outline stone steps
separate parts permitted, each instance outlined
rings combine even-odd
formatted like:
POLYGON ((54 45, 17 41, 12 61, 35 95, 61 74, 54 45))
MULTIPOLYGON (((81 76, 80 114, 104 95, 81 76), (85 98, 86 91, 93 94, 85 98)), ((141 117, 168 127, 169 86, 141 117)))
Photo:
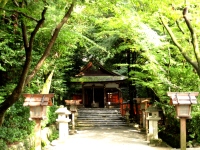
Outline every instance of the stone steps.
POLYGON ((76 121, 76 126, 80 127, 84 127, 105 126, 127 126, 127 124, 123 119, 120 112, 120 108, 81 108, 78 110, 77 123, 76 121))

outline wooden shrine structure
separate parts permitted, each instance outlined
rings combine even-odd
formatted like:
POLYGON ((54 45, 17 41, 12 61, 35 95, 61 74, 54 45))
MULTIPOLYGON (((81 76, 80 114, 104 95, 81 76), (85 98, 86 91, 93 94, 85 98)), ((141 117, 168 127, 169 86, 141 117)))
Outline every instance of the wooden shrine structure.
POLYGON ((120 88, 122 83, 128 78, 126 77, 118 74, 107 70, 99 63, 95 61, 96 62, 90 62, 80 70, 80 71, 76 76, 71 79, 71 83, 74 84, 78 85, 82 92, 78 94, 74 94, 72 99, 74 100, 78 100, 78 104, 79 103, 83 105, 83 107, 89 108, 92 107, 103 108, 116 107, 120 107, 120 104, 123 102, 120 88))

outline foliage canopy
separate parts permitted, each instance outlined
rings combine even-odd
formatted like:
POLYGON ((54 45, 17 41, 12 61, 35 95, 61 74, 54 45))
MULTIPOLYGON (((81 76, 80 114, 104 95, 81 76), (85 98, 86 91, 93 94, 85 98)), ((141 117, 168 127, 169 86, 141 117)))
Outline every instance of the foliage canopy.
MULTIPOLYGON (((137 97, 144 97, 151 96, 152 100, 163 109, 165 116, 175 122, 174 115, 174 108, 168 105, 169 99, 166 95, 166 91, 200 91, 200 60, 199 45, 200 29, 199 19, 200 3, 195 0, 186 1, 178 0, 171 1, 167 0, 117 0, 113 1, 101 0, 96 1, 92 0, 78 1, 48 0, 44 1, 32 0, 13 0, 15 1, 1 0, 0 5, 1 20, 0 34, 0 124, 3 124, 3 116, 8 109, 7 120, 13 111, 19 105, 21 92, 40 93, 46 79, 52 70, 55 70, 51 87, 51 92, 55 92, 55 103, 60 104, 62 101, 71 90, 66 84, 70 77, 75 75, 80 68, 85 62, 82 60, 89 60, 93 57, 110 69, 114 71, 129 77, 131 85, 136 87, 137 97)), ((198 119, 190 121, 192 127, 197 126, 199 114, 199 106, 194 106, 194 117, 198 119)), ((191 133, 199 133, 199 129, 191 128, 191 133)), ((9 124, 6 120, 3 128, 9 124)), ((199 134, 195 134, 199 141, 199 134)))

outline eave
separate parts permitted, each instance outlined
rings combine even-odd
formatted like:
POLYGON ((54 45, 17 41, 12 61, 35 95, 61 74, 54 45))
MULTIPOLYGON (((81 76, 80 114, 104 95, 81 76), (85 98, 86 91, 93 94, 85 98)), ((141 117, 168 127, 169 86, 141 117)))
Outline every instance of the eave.
POLYGON ((83 76, 79 77, 75 77, 71 78, 71 82, 76 83, 84 83, 99 82, 112 82, 123 81, 127 79, 129 79, 125 76, 83 76))

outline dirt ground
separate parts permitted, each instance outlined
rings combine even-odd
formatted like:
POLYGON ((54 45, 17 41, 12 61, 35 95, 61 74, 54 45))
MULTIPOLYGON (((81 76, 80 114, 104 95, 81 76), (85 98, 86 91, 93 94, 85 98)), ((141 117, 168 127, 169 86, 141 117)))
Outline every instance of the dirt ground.
POLYGON ((57 141, 53 141, 51 146, 46 147, 45 150, 68 150, 66 149, 75 150, 81 150, 79 149, 86 150, 172 150, 172 148, 168 147, 158 147, 150 146, 146 140, 145 138, 145 134, 140 132, 137 130, 131 127, 117 127, 113 128, 107 127, 96 127, 94 128, 87 128, 77 129, 77 133, 73 135, 69 135, 65 142, 61 143, 57 141))

